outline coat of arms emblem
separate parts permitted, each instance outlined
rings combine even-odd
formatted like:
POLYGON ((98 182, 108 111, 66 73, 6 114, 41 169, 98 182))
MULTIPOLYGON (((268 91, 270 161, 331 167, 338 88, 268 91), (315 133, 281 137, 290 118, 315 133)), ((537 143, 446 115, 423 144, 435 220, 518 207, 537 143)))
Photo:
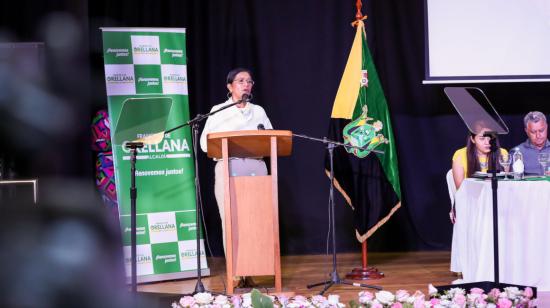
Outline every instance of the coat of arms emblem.
POLYGON ((368 117, 367 113, 368 109, 366 105, 362 107, 362 114, 343 128, 344 144, 354 146, 357 148, 350 148, 346 147, 346 151, 360 158, 366 157, 369 153, 380 145, 389 143, 389 141, 382 133, 378 133, 383 129, 383 123, 379 120, 368 117))

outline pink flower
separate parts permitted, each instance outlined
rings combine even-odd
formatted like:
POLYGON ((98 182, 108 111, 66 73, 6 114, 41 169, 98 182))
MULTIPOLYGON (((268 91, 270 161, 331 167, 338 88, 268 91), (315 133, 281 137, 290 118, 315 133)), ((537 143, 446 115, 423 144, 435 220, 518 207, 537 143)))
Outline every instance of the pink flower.
POLYGON ((484 290, 480 288, 472 288, 470 291, 471 294, 483 294, 484 292, 484 290))
POLYGON ((278 297, 279 302, 284 306, 288 305, 289 299, 287 296, 283 295, 282 295, 278 297))
POLYGON ((328 302, 326 298, 324 296, 320 295, 316 295, 311 298, 311 299, 314 304, 324 304, 328 302))
POLYGON ((383 308, 383 305, 380 303, 376 302, 372 304, 371 308, 383 308))
POLYGON ((237 308, 241 307, 241 305, 242 301, 240 296, 236 295, 235 295, 231 297, 231 301, 234 307, 237 308))
POLYGON ((433 307, 434 306, 440 303, 440 300, 437 298, 434 298, 430 299, 430 303, 433 307))
POLYGON ((460 293, 456 294, 452 300, 455 303, 460 306, 462 306, 466 301, 466 297, 462 294, 458 294, 460 293))
POLYGON ((533 292, 532 288, 528 287, 526 287, 523 293, 524 293, 524 296, 529 299, 533 297, 533 292))
POLYGON ((413 307, 416 308, 424 308, 425 306, 425 304, 424 297, 421 298, 417 297, 414 302, 413 307))
POLYGON ((512 303, 509 299, 505 298, 499 298, 497 304, 498 307, 501 308, 510 308, 512 307, 512 303))
POLYGON ((417 290, 412 296, 416 299, 420 298, 423 302, 425 298, 425 296, 421 291, 417 290))
POLYGON ((520 300, 516 307, 520 308, 537 307, 530 301, 532 300, 526 299, 528 298, 524 298, 520 300))
POLYGON ((500 293, 501 293, 499 289, 495 288, 493 288, 488 294, 489 296, 494 298, 497 299, 499 297, 500 293))
POLYGON ((365 296, 360 296, 359 299, 359 303, 361 304, 365 304, 365 305, 370 303, 372 302, 372 298, 369 298, 365 296))
POLYGON ((401 308, 404 306, 399 302, 395 302, 397 303, 393 303, 391 306, 391 308, 401 308))
POLYGON ((395 296, 397 301, 402 302, 406 301, 410 295, 409 294, 406 290, 397 290, 395 296))
POLYGON ((374 296, 371 292, 367 291, 362 291, 360 292, 359 293, 359 297, 362 298, 363 298, 370 301, 371 300, 375 297, 374 296))
POLYGON ((301 295, 298 295, 294 297, 295 302, 296 301, 303 302, 307 302, 307 298, 306 297, 301 295))
POLYGON ((296 305, 305 307, 309 305, 307 298, 303 296, 299 295, 294 297, 291 303, 296 304, 296 305))
POLYGON ((180 299, 179 304, 183 307, 190 307, 194 305, 195 303, 195 299, 191 296, 185 296, 180 299))

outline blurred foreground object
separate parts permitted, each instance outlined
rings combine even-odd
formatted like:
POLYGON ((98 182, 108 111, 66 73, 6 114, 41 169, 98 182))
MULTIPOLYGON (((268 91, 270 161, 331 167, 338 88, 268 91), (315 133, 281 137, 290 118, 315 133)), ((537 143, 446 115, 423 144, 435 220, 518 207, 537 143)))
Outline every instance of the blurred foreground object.
POLYGON ((124 280, 123 260, 120 245, 120 235, 116 225, 102 208, 91 183, 84 184, 74 179, 47 179, 41 187, 39 204, 34 204, 26 199, 3 205, 0 227, 0 278, 0 307, 128 307, 128 301, 124 280))

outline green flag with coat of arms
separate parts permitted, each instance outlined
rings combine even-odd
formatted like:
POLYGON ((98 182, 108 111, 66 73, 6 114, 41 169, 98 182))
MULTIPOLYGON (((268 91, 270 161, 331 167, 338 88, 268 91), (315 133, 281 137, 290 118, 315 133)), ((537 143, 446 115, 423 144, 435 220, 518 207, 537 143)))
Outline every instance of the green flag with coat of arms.
POLYGON ((401 205, 401 194, 397 161, 396 146, 391 126, 390 116, 387 103, 367 42, 364 22, 360 19, 352 24, 357 28, 352 47, 338 90, 332 110, 329 134, 332 139, 341 141, 348 145, 353 145, 355 148, 336 148, 334 155, 334 165, 335 185, 355 212, 354 221, 357 239, 362 243, 385 223, 401 205), (372 153, 373 149, 384 153, 372 153))

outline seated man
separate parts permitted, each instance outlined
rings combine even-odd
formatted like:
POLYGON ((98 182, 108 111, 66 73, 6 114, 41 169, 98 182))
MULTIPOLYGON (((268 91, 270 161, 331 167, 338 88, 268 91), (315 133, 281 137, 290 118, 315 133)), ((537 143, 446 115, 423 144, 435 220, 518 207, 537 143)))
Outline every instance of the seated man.
POLYGON ((528 137, 526 141, 517 146, 523 155, 524 160, 525 172, 527 174, 533 174, 542 175, 543 173, 542 168, 538 160, 538 153, 550 153, 550 143, 547 137, 547 130, 548 126, 546 118, 544 114, 538 111, 531 111, 524 118, 525 131, 528 137))

